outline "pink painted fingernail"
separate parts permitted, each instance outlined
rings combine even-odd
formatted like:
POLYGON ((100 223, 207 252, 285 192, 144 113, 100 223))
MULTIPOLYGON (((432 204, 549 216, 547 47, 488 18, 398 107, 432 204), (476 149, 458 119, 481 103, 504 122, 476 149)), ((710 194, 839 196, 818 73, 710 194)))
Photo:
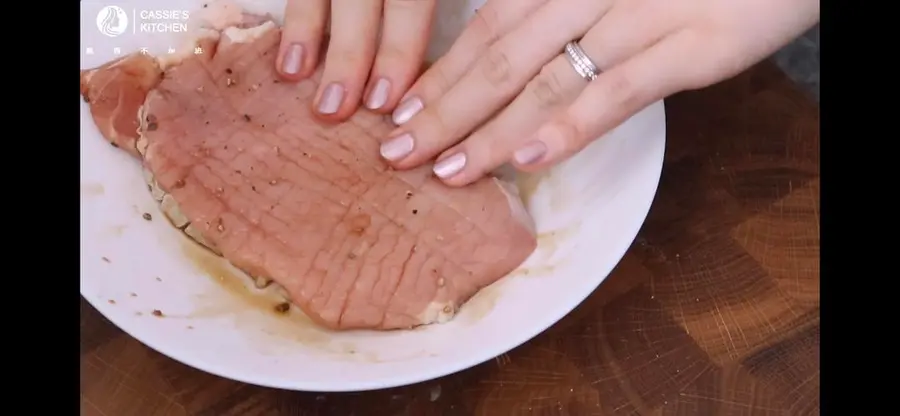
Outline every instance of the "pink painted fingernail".
POLYGON ((411 153, 414 147, 414 142, 413 137, 407 133, 390 140, 381 145, 380 152, 383 157, 388 160, 395 161, 404 158, 410 153, 411 153))
POLYGON ((333 114, 337 112, 342 102, 344 94, 344 90, 343 86, 337 83, 329 84, 324 91, 320 100, 318 108, 319 112, 323 114, 333 114))
POLYGON ((369 94, 366 104, 367 108, 374 110, 378 109, 385 105, 388 99, 391 85, 390 81, 384 78, 379 78, 374 85, 369 94))
POLYGON ((547 153, 547 147, 542 141, 534 141, 530 143, 514 152, 513 158, 518 164, 525 165, 537 162, 547 153))
POLYGON ((408 121, 425 107, 422 102, 418 97, 411 97, 405 101, 393 112, 392 117, 393 122, 397 125, 402 125, 408 121))
POLYGON ((460 172, 465 167, 467 160, 465 153, 457 153, 436 163, 433 168, 434 173, 439 177, 445 179, 453 176, 460 172))
POLYGON ((296 43, 290 45, 285 51, 282 61, 282 71, 286 74, 294 75, 300 72, 303 61, 304 50, 302 45, 296 43))

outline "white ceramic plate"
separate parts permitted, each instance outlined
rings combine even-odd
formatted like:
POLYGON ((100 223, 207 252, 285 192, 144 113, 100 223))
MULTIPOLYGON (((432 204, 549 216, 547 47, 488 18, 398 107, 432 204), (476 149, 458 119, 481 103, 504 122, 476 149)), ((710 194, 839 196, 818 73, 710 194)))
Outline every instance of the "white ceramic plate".
MULTIPOLYGON (((428 380, 469 368, 510 350, 542 332, 572 310, 604 280, 625 253, 646 217, 657 187, 664 154, 665 122, 663 103, 659 101, 569 161, 545 175, 519 180, 540 234, 539 248, 520 270, 484 290, 462 308, 455 321, 405 332, 378 333, 372 332, 330 333, 313 326, 299 315, 278 316, 271 311, 276 298, 242 286, 249 280, 189 243, 165 221, 146 188, 137 160, 105 143, 92 123, 87 105, 82 105, 81 158, 81 294, 113 323, 148 346, 183 363, 220 376, 264 386, 306 391, 349 391, 385 388, 428 380), (142 219, 142 213, 151 213, 153 221, 142 219)), ((114 58, 112 48, 121 47, 124 53, 145 46, 154 51, 164 50, 172 38, 161 33, 137 35, 130 28, 117 38, 101 35, 95 22, 98 11, 106 4, 82 1, 82 48, 93 47, 94 55, 83 54, 82 68, 91 67, 114 58)), ((432 57, 444 51, 480 1, 467 2, 443 1, 432 57)), ((140 21, 140 9, 193 9, 201 0, 168 0, 173 3, 145 0, 119 0, 118 5, 140 21)), ((252 1, 254 11, 267 10, 279 17, 282 0, 252 1)))

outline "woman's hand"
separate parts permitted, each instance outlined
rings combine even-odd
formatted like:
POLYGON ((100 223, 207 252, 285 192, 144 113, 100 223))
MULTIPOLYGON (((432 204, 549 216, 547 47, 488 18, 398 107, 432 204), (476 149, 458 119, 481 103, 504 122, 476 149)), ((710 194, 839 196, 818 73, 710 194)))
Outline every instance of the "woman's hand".
POLYGON ((322 79, 314 100, 314 111, 328 120, 337 121, 345 119, 355 112, 363 98, 366 107, 379 112, 390 112, 420 72, 429 36, 436 0, 287 0, 280 51, 276 63, 278 73, 287 80, 298 81, 311 75, 318 66, 321 48, 325 38, 326 26, 331 28, 322 79))
POLYGON ((820 1, 816 0, 489 0, 447 54, 434 64, 412 87, 392 116, 399 127, 382 146, 382 156, 398 169, 413 168, 437 157, 433 172, 451 186, 468 184, 508 161, 521 170, 532 171, 558 164, 653 102, 679 91, 703 87, 730 77, 763 59, 816 23, 820 1), (601 71, 593 82, 580 77, 562 52, 568 41, 578 40, 585 53, 601 71))

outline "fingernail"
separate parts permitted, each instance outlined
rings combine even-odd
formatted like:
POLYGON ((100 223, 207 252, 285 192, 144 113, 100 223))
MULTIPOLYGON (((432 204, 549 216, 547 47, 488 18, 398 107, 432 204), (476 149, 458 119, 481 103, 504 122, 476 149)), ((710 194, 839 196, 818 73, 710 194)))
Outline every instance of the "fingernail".
POLYGON ((302 65, 304 49, 302 45, 294 43, 290 45, 285 51, 282 61, 282 70, 285 74, 289 74, 293 75, 299 73, 302 65))
POLYGON ((322 95, 318 108, 319 112, 323 114, 332 114, 336 113, 340 106, 343 99, 344 89, 339 83, 332 83, 327 86, 322 95))
POLYGON ((402 125, 408 121, 420 111, 424 108, 422 101, 418 97, 413 97, 400 104, 397 109, 393 112, 392 117, 393 122, 397 125, 402 125))
POLYGON ((546 145, 540 141, 534 141, 530 143, 514 152, 513 158, 518 164, 527 165, 538 161, 544 156, 547 150, 546 145))
POLYGON ((382 156, 386 159, 393 161, 401 159, 409 154, 414 149, 414 141, 412 136, 407 133, 386 142, 381 145, 380 152, 382 156))
POLYGON ((458 153, 442 160, 434 165, 433 170, 436 175, 441 178, 448 178, 453 176, 460 172, 465 167, 467 160, 465 153, 458 153))
POLYGON ((370 92, 366 105, 370 109, 375 110, 384 106, 387 101, 391 85, 390 81, 384 78, 379 78, 370 92))

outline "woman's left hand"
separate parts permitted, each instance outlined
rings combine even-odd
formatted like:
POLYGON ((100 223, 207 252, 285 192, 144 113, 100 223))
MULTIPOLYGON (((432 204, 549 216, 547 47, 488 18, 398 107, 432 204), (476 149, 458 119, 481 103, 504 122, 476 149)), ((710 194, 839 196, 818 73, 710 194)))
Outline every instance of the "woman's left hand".
POLYGON ((523 171, 532 171, 558 164, 653 102, 679 91, 703 87, 730 77, 760 61, 813 25, 818 20, 819 0, 488 0, 448 53, 436 63, 414 84, 392 116, 399 127, 382 146, 381 154, 397 169, 412 168, 438 157, 433 171, 446 183, 455 187, 468 184, 508 161, 523 171), (572 39, 580 39, 580 46, 601 72, 590 82, 578 75, 561 50, 572 39))

